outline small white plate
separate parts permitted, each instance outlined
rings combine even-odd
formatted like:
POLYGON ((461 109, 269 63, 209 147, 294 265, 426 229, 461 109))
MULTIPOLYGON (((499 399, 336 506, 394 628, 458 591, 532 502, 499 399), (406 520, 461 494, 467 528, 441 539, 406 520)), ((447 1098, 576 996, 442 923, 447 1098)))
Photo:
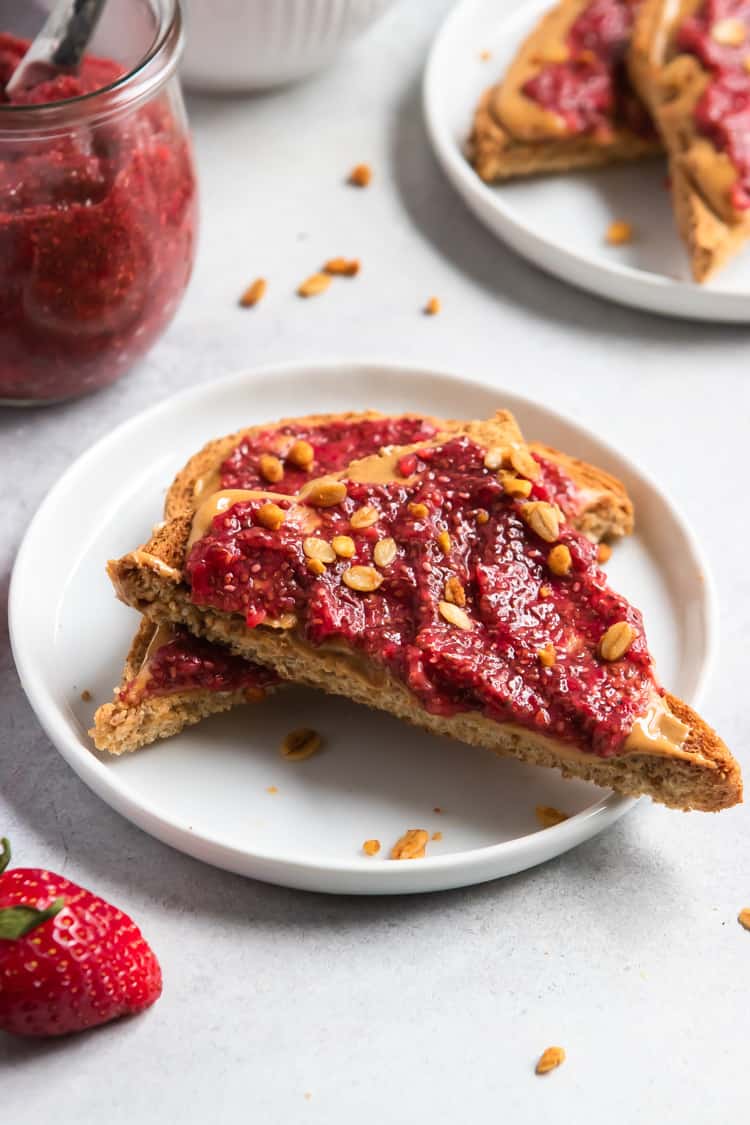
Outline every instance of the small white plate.
POLYGON ((703 682, 711 646, 713 607, 703 561, 693 537, 669 501, 622 456, 576 424, 524 398, 468 379, 395 365, 342 363, 266 369, 214 382, 172 398, 125 423, 83 455, 51 490, 29 527, 14 568, 10 598, 11 638, 22 684, 46 733, 80 777, 110 805, 155 837, 209 863, 272 882, 326 892, 377 894, 447 889, 512 873, 554 857, 607 827, 633 804, 601 789, 420 732, 385 716, 336 698, 290 688, 265 701, 207 721, 166 742, 118 759, 95 755, 86 733, 95 706, 109 699, 137 620, 133 612, 116 601, 104 571, 105 561, 141 543, 160 514, 165 488, 189 455, 209 439, 251 423, 288 415, 371 407, 385 412, 428 411, 444 417, 485 417, 501 406, 512 408, 526 434, 598 464, 624 480, 638 509, 638 534, 617 549, 610 565, 614 584, 644 610, 651 645, 666 684, 693 702, 703 682), (288 729, 309 724, 325 736, 325 750, 302 764, 282 761, 277 747, 288 729), (388 848, 410 826, 444 834, 421 861, 389 862, 388 848), (534 813, 536 804, 552 805, 572 815, 560 826, 540 831, 534 813), (360 844, 368 838, 380 838, 384 847, 377 858, 363 857, 360 844), (92 692, 94 703, 80 701, 83 689, 92 692))
POLYGON ((481 181, 464 157, 463 148, 481 92, 501 77, 520 44, 552 0, 530 0, 519 7, 517 0, 464 0, 451 11, 433 43, 424 78, 424 105, 427 127, 435 153, 450 181, 476 216, 520 254, 551 273, 597 295, 648 311, 688 318, 744 323, 750 321, 750 251, 740 254, 709 284, 700 286, 690 281, 686 255, 676 230, 666 183, 666 163, 660 158, 605 169, 523 179, 492 188, 481 181), (604 235, 613 218, 632 222, 636 237, 630 245, 618 247, 606 246, 604 235), (489 61, 479 58, 482 51, 492 52, 489 61))

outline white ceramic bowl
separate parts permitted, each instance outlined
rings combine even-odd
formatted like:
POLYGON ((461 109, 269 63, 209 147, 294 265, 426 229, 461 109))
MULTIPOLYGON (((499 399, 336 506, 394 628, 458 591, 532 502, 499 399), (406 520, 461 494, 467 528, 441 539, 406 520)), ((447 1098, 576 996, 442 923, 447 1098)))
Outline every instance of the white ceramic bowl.
POLYGON ((339 50, 371 26, 392 4, 394 0, 183 0, 186 16, 187 38, 181 73, 187 85, 204 90, 234 92, 266 88, 301 79, 330 62, 339 50))

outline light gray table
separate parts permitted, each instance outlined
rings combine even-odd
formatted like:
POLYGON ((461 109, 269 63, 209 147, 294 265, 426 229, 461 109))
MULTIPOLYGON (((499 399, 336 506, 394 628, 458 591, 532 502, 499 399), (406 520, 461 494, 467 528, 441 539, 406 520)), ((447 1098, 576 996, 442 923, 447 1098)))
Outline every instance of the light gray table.
MULTIPOLYGON (((643 804, 601 838, 540 869, 478 888, 426 897, 371 900, 326 898, 274 888, 215 871, 166 848, 123 821, 80 783, 42 734, 18 684, 4 634, 0 707, 0 828, 13 838, 18 861, 59 869, 133 912, 161 957, 166 993, 150 1014, 62 1042, 36 1045, 0 1038, 0 1102, 9 1117, 66 1123, 234 1122, 399 1125, 403 1122, 644 1122, 704 1125, 747 1118, 750 937, 735 921, 739 907, 750 904, 750 832, 745 812, 683 816, 643 804), (568 1049, 567 1065, 544 1080, 532 1075, 535 1058, 551 1042, 568 1049)), ((26 523, 49 486, 76 456, 117 423, 176 390, 231 371, 274 360, 360 356, 433 362, 531 393, 602 431, 660 479, 686 511, 702 539, 721 593, 721 644, 704 710, 750 769, 745 708, 750 628, 750 538, 744 500, 750 409, 747 331, 669 322, 626 311, 566 288, 516 259, 471 219, 440 175, 425 141, 418 84, 426 48, 448 1, 401 4, 333 69, 306 85, 253 100, 190 100, 203 192, 203 225, 199 262, 187 299, 167 336, 139 369, 104 394, 39 411, 0 412, 3 495, 0 570, 4 584, 26 523), (337 253, 362 257, 362 277, 317 301, 300 302, 292 291, 324 259, 337 253), (267 302, 252 313, 236 309, 237 294, 258 273, 271 280, 267 302), (341 187, 349 166, 370 160, 376 177, 367 193, 341 187), (422 318, 419 308, 433 292, 444 301, 441 317, 422 318)))

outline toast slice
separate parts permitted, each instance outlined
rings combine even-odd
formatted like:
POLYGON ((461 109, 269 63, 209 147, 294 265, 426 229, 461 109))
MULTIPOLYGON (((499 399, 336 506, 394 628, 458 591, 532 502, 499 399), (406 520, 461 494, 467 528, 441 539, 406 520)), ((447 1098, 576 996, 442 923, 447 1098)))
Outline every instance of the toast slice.
MULTIPOLYGON (((182 631, 179 636, 144 619, 133 641, 113 701, 97 709, 91 734, 97 748, 118 755, 170 736, 212 714, 261 698, 270 685, 260 684, 251 664, 245 681, 237 682, 238 670, 233 668, 231 677, 216 677, 215 668, 223 668, 226 650, 182 631), (148 671, 166 660, 173 671, 169 679, 151 676, 148 671)), ((273 488, 291 495, 312 474, 324 473, 339 466, 343 452, 363 456, 375 452, 394 439, 429 437, 451 424, 426 416, 404 415, 388 418, 371 411, 358 414, 307 416, 249 428, 208 444, 187 464, 166 496, 166 513, 177 519, 192 517, 209 481, 247 488, 265 484, 260 458, 271 456, 281 461, 283 473, 273 488), (313 451, 313 461, 302 474, 288 455, 299 441, 307 441, 313 451)), ((554 476, 558 501, 579 528, 597 541, 631 534, 633 523, 632 505, 621 483, 605 472, 543 444, 532 446, 550 482, 554 476)), ((278 478, 279 467, 263 462, 265 470, 278 478)))
POLYGON ((196 637, 183 628, 156 624, 143 617, 127 656, 119 686, 115 689, 113 701, 98 707, 90 734, 97 748, 116 755, 133 751, 158 740, 171 736, 211 715, 223 712, 241 704, 260 702, 279 680, 271 670, 234 655, 224 647, 196 637))
POLYGON ((738 803, 743 792, 739 767, 717 735, 687 705, 658 688, 639 612, 608 588, 593 545, 566 521, 510 414, 501 410, 493 420, 467 424, 415 445, 388 449, 309 483, 294 497, 258 489, 217 492, 204 500, 188 528, 178 517, 159 529, 147 545, 108 565, 118 596, 154 621, 185 624, 193 633, 227 645, 234 653, 272 668, 281 678, 308 684, 390 712, 416 725, 636 796, 645 794, 673 808, 716 810, 738 803))
POLYGON ((750 118, 745 107, 750 104, 750 76, 746 65, 750 28, 736 18, 720 18, 714 3, 704 4, 691 0, 676 6, 664 0, 644 0, 636 18, 629 58, 629 70, 634 84, 651 111, 668 153, 673 207, 677 226, 688 253, 692 276, 696 282, 706 282, 750 237, 750 166, 745 155, 750 144, 750 118))
POLYGON ((644 107, 631 86, 624 65, 636 4, 629 0, 564 0, 542 18, 520 49, 501 82, 484 92, 477 109, 468 145, 468 156, 480 177, 489 183, 527 175, 591 167, 643 158, 661 151, 661 144, 644 107))

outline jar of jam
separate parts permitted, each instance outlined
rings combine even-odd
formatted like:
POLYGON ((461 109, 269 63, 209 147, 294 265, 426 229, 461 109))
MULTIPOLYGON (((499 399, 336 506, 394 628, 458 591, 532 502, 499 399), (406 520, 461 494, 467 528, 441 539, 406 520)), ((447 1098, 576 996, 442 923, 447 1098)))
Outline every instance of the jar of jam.
POLYGON ((177 0, 107 0, 92 46, 75 73, 42 75, 11 96, 5 88, 38 26, 31 26, 34 5, 22 0, 16 27, 0 27, 0 403, 33 404, 56 401, 104 387, 125 373, 156 341, 174 315, 189 278, 194 255, 197 219, 196 180, 182 97, 175 70, 182 46, 181 18, 177 0))

